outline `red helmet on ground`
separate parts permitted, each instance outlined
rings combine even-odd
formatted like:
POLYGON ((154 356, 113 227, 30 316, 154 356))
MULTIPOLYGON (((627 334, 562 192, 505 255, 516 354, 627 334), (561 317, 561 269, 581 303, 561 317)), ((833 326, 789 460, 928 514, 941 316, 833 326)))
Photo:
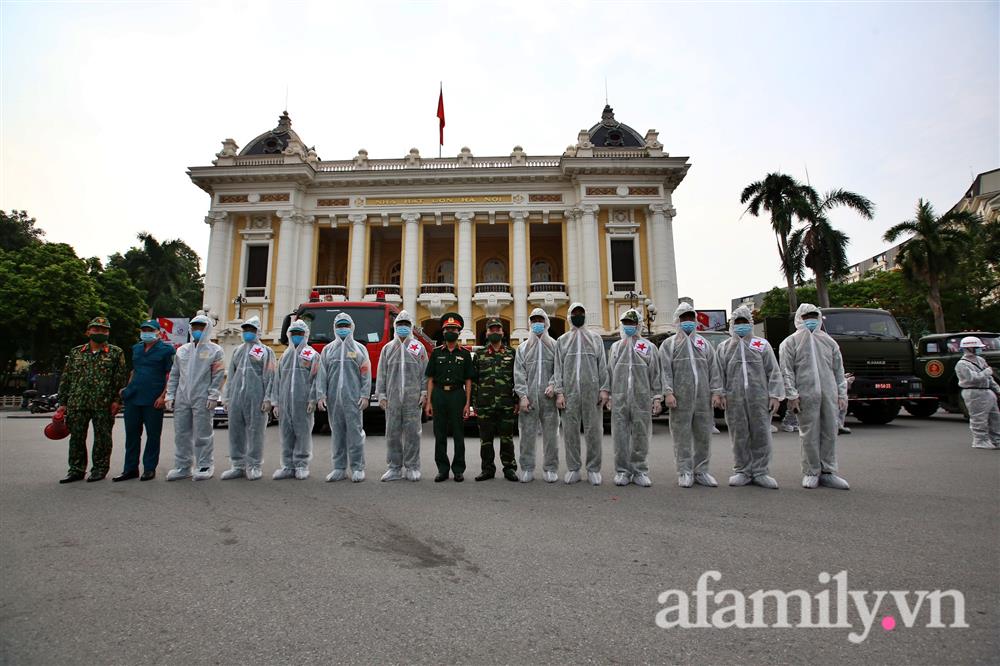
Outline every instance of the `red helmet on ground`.
POLYGON ((54 415, 51 422, 45 426, 44 433, 47 438, 54 440, 64 439, 70 434, 62 413, 57 411, 56 415, 54 415))

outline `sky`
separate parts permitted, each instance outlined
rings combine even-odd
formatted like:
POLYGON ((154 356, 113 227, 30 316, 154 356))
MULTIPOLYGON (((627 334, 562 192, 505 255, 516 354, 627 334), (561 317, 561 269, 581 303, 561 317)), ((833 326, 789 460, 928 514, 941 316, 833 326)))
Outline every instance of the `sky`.
POLYGON ((863 194, 877 205, 873 222, 839 210, 831 220, 850 236, 852 263, 880 252, 885 229, 910 217, 921 196, 943 213, 960 199, 977 173, 1000 167, 1000 2, 771 2, 718 3, 410 2, 1 2, 0 7, 0 209, 26 209, 53 241, 71 243, 80 255, 104 257, 132 246, 139 231, 185 240, 204 258, 207 251, 209 197, 187 179, 187 167, 208 164, 229 136, 241 146, 273 127, 286 104, 298 134, 325 159, 349 159, 364 147, 372 158, 401 158, 414 146, 425 156, 436 155, 438 86, 443 80, 447 120, 444 154, 507 155, 518 144, 530 155, 558 155, 601 116, 606 91, 618 119, 642 133, 655 127, 667 153, 689 157, 692 166, 673 196, 679 291, 703 308, 729 308, 730 300, 783 284, 769 221, 745 216, 738 199, 744 186, 779 169, 824 190, 841 187, 863 194))

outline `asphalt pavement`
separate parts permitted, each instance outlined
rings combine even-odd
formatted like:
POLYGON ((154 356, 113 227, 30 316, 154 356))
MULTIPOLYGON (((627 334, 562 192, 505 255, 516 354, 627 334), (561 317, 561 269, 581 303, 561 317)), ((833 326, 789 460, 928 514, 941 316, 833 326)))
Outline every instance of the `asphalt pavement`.
MULTIPOLYGON (((966 422, 952 415, 923 419, 902 416, 886 427, 850 423, 855 433, 839 439, 837 452, 851 491, 801 489, 798 434, 777 433, 772 468, 781 490, 725 487, 733 460, 727 433, 714 436, 711 468, 722 488, 677 488, 668 427, 656 424, 650 458, 653 488, 614 487, 610 435, 604 438, 603 486, 471 481, 478 470, 478 441, 470 440, 466 483, 434 483, 432 426, 425 424, 422 448, 423 481, 380 483, 386 449, 381 435, 367 438, 368 481, 323 483, 330 466, 330 438, 317 435, 310 480, 271 481, 279 457, 278 428, 268 428, 263 481, 219 481, 218 474, 227 468, 227 430, 216 430, 216 479, 165 483, 173 455, 172 420, 166 422, 159 479, 149 482, 56 484, 65 473, 66 443, 42 438, 43 420, 0 416, 0 658, 3 664, 145 663, 154 664, 330 663, 862 663, 939 664, 1000 663, 1000 451, 973 450, 966 422), (668 590, 686 591, 696 620, 694 589, 707 570, 720 572, 708 589, 741 591, 805 589, 815 619, 825 598, 846 603, 846 625, 839 628, 660 628, 656 616, 680 596, 659 597, 668 590), (885 596, 863 641, 851 642, 866 626, 856 605, 820 576, 845 571, 851 592, 906 591, 959 590, 967 627, 935 626, 927 603, 910 618, 885 596)), ((112 475, 121 469, 124 437, 121 422, 116 423, 112 475)), ((948 597, 942 603, 942 625, 954 624, 954 604, 948 597)), ((708 600, 707 616, 729 603, 717 596, 708 600)), ((760 621, 775 624, 774 609, 767 605, 760 621)), ((798 606, 791 602, 791 623, 799 621, 798 606)))

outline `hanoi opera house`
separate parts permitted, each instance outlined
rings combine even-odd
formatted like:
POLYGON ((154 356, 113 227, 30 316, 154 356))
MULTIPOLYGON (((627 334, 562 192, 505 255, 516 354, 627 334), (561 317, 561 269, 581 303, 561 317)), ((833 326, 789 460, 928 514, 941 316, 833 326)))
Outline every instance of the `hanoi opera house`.
POLYGON ((579 136, 560 156, 532 156, 518 146, 507 156, 479 157, 464 147, 456 158, 424 158, 414 148, 403 158, 375 159, 362 149, 352 160, 324 161, 294 131, 286 111, 275 128, 251 140, 242 150, 229 138, 210 166, 191 167, 187 175, 212 198, 206 221, 211 227, 203 303, 222 329, 238 327, 239 320, 258 314, 264 324, 263 339, 276 344, 284 317, 318 290, 321 300, 346 301, 374 300, 378 294, 414 314, 417 324, 433 332, 442 313, 457 310, 465 320, 464 341, 480 335, 488 317, 499 316, 515 339, 527 336, 529 310, 540 306, 550 315, 554 337, 566 329, 569 303, 581 301, 588 311, 588 325, 601 333, 617 331, 620 312, 629 307, 653 304, 659 312, 652 329, 665 331, 678 300, 674 247, 672 194, 689 169, 688 158, 669 156, 652 129, 643 136, 616 119, 607 105, 599 122, 579 136))

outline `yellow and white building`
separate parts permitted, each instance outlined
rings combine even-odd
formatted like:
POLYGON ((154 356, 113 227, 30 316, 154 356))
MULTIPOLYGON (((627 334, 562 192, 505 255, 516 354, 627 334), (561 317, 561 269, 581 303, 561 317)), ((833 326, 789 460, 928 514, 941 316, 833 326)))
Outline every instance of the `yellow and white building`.
POLYGON ((210 166, 191 167, 187 175, 212 198, 206 221, 211 227, 205 284, 205 308, 225 326, 255 314, 261 316, 270 339, 277 339, 283 318, 317 289, 324 300, 373 300, 379 292, 416 315, 425 329, 435 330, 438 316, 455 309, 466 319, 465 340, 481 331, 488 316, 500 316, 516 338, 527 335, 529 309, 542 306, 552 317, 554 335, 565 329, 568 303, 581 300, 588 309, 588 324, 601 333, 617 329, 619 312, 633 304, 652 305, 661 312, 653 330, 666 330, 678 300, 674 248, 672 195, 690 166, 687 158, 668 155, 652 129, 643 136, 615 119, 612 108, 605 107, 601 120, 558 156, 529 156, 518 146, 507 156, 477 157, 466 147, 454 158, 424 158, 414 148, 402 159, 371 159, 363 148, 352 160, 324 161, 292 129, 287 111, 274 129, 259 135, 241 150, 228 138, 210 166))

